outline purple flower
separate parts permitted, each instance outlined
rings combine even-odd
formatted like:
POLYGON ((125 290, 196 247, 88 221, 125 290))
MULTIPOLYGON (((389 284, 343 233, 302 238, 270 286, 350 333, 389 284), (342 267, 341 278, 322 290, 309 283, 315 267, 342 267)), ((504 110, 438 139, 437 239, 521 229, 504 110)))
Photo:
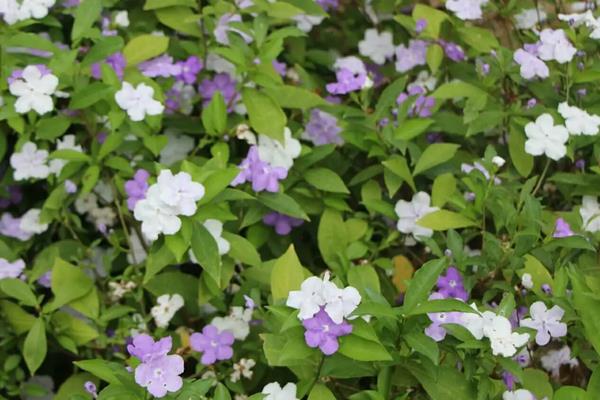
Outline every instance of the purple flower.
POLYGON ((226 330, 220 333, 216 326, 212 325, 208 325, 203 328, 202 333, 193 333, 190 338, 190 344, 193 350, 204 353, 201 358, 201 363, 204 365, 212 365, 218 360, 227 360, 233 357, 233 352, 232 345, 234 341, 234 336, 230 331, 226 330))
POLYGON ((234 32, 240 35, 246 43, 252 42, 252 37, 240 30, 229 25, 232 22, 242 23, 242 19, 240 15, 228 13, 221 16, 214 30, 214 35, 217 42, 223 45, 229 45, 229 41, 228 32, 234 32))
POLYGON ((508 371, 504 371, 502 374, 502 378, 508 390, 513 390, 515 387, 516 382, 518 382, 518 379, 512 374, 508 371))
POLYGON ((439 40, 439 43, 442 47, 444 51, 446 56, 453 61, 458 62, 464 61, 466 58, 465 54, 463 50, 460 46, 455 43, 442 40, 439 40))
POLYGON ((233 108, 234 104, 239 100, 240 96, 236 89, 237 82, 227 73, 220 73, 215 75, 213 79, 204 79, 200 84, 198 90, 203 99, 203 105, 206 107, 210 102, 215 92, 220 91, 230 112, 233 108))
POLYGON ((343 130, 337 124, 338 121, 336 117, 326 112, 317 109, 313 109, 310 115, 310 119, 306 125, 303 137, 311 141, 316 145, 335 144, 342 145, 344 142, 339 133, 343 130))
POLYGON ((408 46, 401 45, 396 48, 396 60, 395 67, 398 72, 406 72, 417 66, 424 65, 426 64, 426 57, 427 49, 429 44, 422 40, 410 40, 408 46))
POLYGON ((399 105, 403 103, 408 100, 410 96, 418 96, 408 112, 408 116, 417 116, 423 118, 428 117, 432 115, 432 110, 435 105, 435 100, 433 97, 425 95, 425 90, 420 86, 414 85, 409 88, 407 93, 401 93, 398 97, 396 101, 399 105))
POLYGON ((25 264, 23 260, 19 259, 13 262, 10 262, 4 258, 0 258, 0 280, 8 278, 20 278, 25 268, 25 264))
POLYGON ((179 67, 180 71, 176 76, 176 79, 182 81, 187 84, 194 84, 197 79, 197 74, 202 70, 203 66, 202 60, 195 56, 191 56, 186 60, 177 62, 175 65, 179 67))
POLYGON ((62 4, 64 8, 69 8, 78 6, 80 4, 80 0, 64 0, 62 4))
POLYGON ((584 159, 578 159, 577 161, 576 159, 575 166, 576 168, 581 170, 584 171, 586 163, 584 159))
POLYGON ((317 3, 326 11, 330 9, 330 8, 335 9, 337 9, 339 6, 339 0, 316 0, 317 3))
POLYGON ((459 271, 454 267, 449 267, 447 270, 446 275, 440 275, 437 281, 437 285, 439 290, 439 293, 446 298, 454 298, 459 299, 463 301, 467 301, 469 296, 464 287, 463 279, 459 271))
POLYGON ((332 355, 339 349, 338 337, 347 335, 352 332, 352 326, 348 322, 344 321, 337 325, 322 308, 314 317, 303 321, 303 325, 306 330, 304 336, 307 345, 312 348, 318 348, 326 355, 332 355))
POLYGON ((258 148, 255 146, 251 146, 246 157, 239 166, 241 170, 237 177, 231 183, 232 186, 236 186, 245 182, 252 182, 252 189, 256 192, 264 191, 275 192, 279 191, 279 180, 286 179, 288 170, 282 167, 274 167, 260 159, 258 153, 258 148))
POLYGON ((4 213, 0 219, 0 235, 1 235, 18 239, 22 241, 26 241, 30 239, 33 233, 24 232, 20 226, 21 222, 21 218, 15 218, 9 213, 4 213))
POLYGON ((330 83, 326 85, 326 88, 329 93, 341 95, 356 91, 361 89, 365 83, 367 78, 365 73, 359 73, 355 74, 351 71, 345 68, 341 68, 336 72, 336 76, 337 82, 330 83))
POLYGON ((166 356, 172 347, 172 340, 170 335, 155 342, 148 334, 141 334, 134 337, 132 343, 127 346, 127 349, 130 355, 134 356, 139 359, 142 363, 151 361, 166 356))
POLYGON ((527 109, 530 109, 536 106, 537 104, 537 100, 536 98, 532 98, 527 101, 526 106, 527 109))
POLYGON ((555 238, 560 238, 569 237, 574 235, 574 233, 571 229, 570 225, 562 218, 558 218, 556 221, 555 226, 555 230, 553 234, 554 239, 555 238))
POLYGON ((284 62, 280 62, 276 60, 272 60, 272 65, 275 70, 280 76, 285 77, 287 70, 286 64, 284 62))
POLYGON ((549 70, 546 64, 534 54, 528 51, 522 49, 518 49, 514 54, 513 58, 516 63, 520 65, 520 75, 525 79, 529 80, 538 77, 544 79, 549 76, 549 70))
POLYGON ((417 33, 421 33, 427 26, 427 20, 423 18, 420 18, 420 19, 416 21, 415 29, 417 33))
POLYGON ((166 97, 165 102, 166 112, 169 114, 180 112, 188 116, 193 110, 193 102, 196 92, 194 86, 185 84, 183 81, 178 81, 165 93, 166 97))
POLYGON ((266 225, 273 226, 277 234, 283 236, 288 235, 291 231, 293 227, 299 226, 303 224, 303 220, 295 218, 282 214, 276 212, 272 212, 263 216, 263 221, 266 225))
POLYGON ((84 384, 84 388, 94 399, 97 398, 97 388, 95 384, 91 381, 86 381, 84 384))
POLYGON ((38 278, 37 283, 41 286, 46 288, 50 288, 51 286, 51 280, 52 272, 50 271, 48 271, 46 272, 38 278))
POLYGON ((138 169, 134 175, 133 179, 126 181, 124 186, 126 192, 128 196, 127 203, 129 209, 134 210, 135 206, 139 200, 144 199, 149 186, 148 183, 149 173, 143 169, 138 169))
POLYGON ((68 179, 64 181, 64 186, 66 193, 72 194, 77 192, 77 185, 72 181, 68 179))
MULTIPOLYGON (((428 317, 432 322, 425 330, 425 334, 430 337, 434 340, 438 342, 443 340, 447 333, 446 329, 443 326, 443 324, 453 323, 457 323, 461 322, 462 313, 458 312, 440 312, 438 313, 428 313, 428 317)), ((430 300, 437 300, 446 298, 440 293, 434 291, 429 297, 430 300)))
POLYGON ((182 357, 178 355, 164 355, 150 361, 142 363, 135 368, 135 380, 137 384, 147 389, 149 393, 158 398, 163 397, 169 392, 177 392, 183 385, 182 379, 179 375, 183 373, 184 369, 184 362, 182 357))
MULTIPOLYGON (((104 62, 112 68, 118 77, 119 79, 123 79, 124 70, 126 66, 126 60, 123 54, 118 52, 107 57, 104 62)), ((94 63, 91 67, 91 75, 96 79, 101 79, 101 63, 94 63)))
POLYGON ((167 77, 176 76, 181 74, 181 66, 174 63, 173 58, 166 54, 147 61, 143 62, 138 65, 139 70, 146 76, 151 78, 158 77, 167 77))

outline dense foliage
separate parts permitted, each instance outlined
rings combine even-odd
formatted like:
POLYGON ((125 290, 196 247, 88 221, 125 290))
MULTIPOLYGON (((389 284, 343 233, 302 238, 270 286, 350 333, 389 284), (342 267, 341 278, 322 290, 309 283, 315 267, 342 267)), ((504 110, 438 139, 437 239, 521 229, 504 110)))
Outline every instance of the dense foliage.
POLYGON ((141 399, 395 400, 600 400, 600 273, 598 252, 600 225, 600 96, 598 92, 600 21, 594 1, 536 0, 144 0, 0 0, 0 399, 141 399))

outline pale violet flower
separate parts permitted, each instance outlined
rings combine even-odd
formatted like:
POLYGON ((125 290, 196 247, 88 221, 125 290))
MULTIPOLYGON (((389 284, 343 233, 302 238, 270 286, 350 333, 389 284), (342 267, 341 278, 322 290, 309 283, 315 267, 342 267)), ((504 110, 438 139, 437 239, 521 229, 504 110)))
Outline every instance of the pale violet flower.
POLYGON ((245 340, 250 331, 250 326, 249 324, 252 318, 253 308, 244 308, 239 306, 235 306, 231 308, 230 314, 224 317, 214 317, 210 324, 215 326, 220 332, 226 331, 226 330, 231 332, 236 340, 245 340))
POLYGON ((0 258, 0 280, 10 278, 19 278, 22 274, 25 268, 25 262, 21 259, 16 260, 11 262, 4 258, 0 258))
POLYGON ((399 231, 406 234, 411 234, 417 241, 424 237, 431 237, 433 233, 432 229, 418 225, 417 221, 428 214, 438 210, 440 208, 431 206, 431 199, 428 193, 423 192, 419 192, 412 196, 412 201, 399 200, 396 204, 395 211, 399 219, 397 223, 397 227, 399 231))
POLYGON ((549 75, 549 69, 547 65, 535 55, 529 52, 522 49, 517 49, 514 54, 513 58, 516 63, 520 66, 520 75, 525 79, 530 80, 536 77, 543 79, 547 78, 549 75))
POLYGON ((177 311, 184 306, 184 300, 182 296, 176 293, 172 295, 166 294, 162 295, 157 298, 157 305, 151 308, 151 314, 153 317, 157 326, 163 328, 167 327, 170 321, 174 316, 177 311))
POLYGON ((519 13, 514 16, 515 21, 515 25, 520 29, 530 29, 535 28, 536 25, 546 20, 547 18, 547 13, 542 9, 529 8, 531 9, 524 9, 519 13))
POLYGON ((47 230, 49 225, 45 223, 40 223, 40 218, 41 210, 36 208, 32 208, 22 215, 19 226, 22 231, 30 235, 43 233, 47 230))
POLYGON ((299 141, 291 136, 291 131, 287 126, 284 130, 284 139, 283 143, 277 140, 261 134, 258 137, 258 154, 260 159, 274 167, 279 167, 287 169, 291 168, 293 165, 293 160, 299 156, 301 151, 301 146, 299 141))
POLYGON ((181 221, 177 214, 176 208, 168 205, 160 199, 161 189, 157 184, 151 186, 146 193, 146 198, 137 202, 134 209, 134 215, 135 219, 142 222, 141 228, 142 232, 147 239, 153 241, 157 239, 160 233, 171 235, 177 233, 181 227, 181 221))
POLYGON ((252 37, 248 35, 244 32, 230 25, 231 21, 232 22, 242 23, 242 19, 240 15, 228 13, 221 16, 218 21, 213 33, 217 42, 223 45, 229 45, 230 43, 228 35, 228 32, 233 32, 239 35, 248 43, 252 42, 252 37))
POLYGON ((323 16, 316 16, 305 14, 300 14, 291 18, 296 21, 298 29, 302 31, 307 33, 311 31, 314 26, 321 24, 324 18, 323 16))
POLYGON ((558 111, 565 120, 565 126, 571 135, 595 135, 599 133, 600 120, 600 116, 596 115, 591 115, 585 111, 574 106, 569 106, 567 102, 563 102, 559 104, 558 111))
POLYGON ((50 173, 50 169, 47 164, 48 160, 48 151, 44 150, 38 150, 37 145, 32 142, 26 142, 21 148, 19 152, 15 152, 11 155, 10 160, 11 167, 14 169, 13 178, 18 181, 32 178, 39 179, 44 179, 48 177, 50 173))
POLYGON ((54 105, 51 97, 56 91, 59 82, 57 77, 50 73, 43 74, 37 66, 31 65, 24 69, 21 76, 9 84, 9 90, 11 94, 18 97, 14 106, 16 112, 23 114, 33 110, 40 115, 46 114, 54 109, 54 105))
POLYGON ((557 350, 549 350, 545 355, 540 358, 541 364, 544 369, 550 372, 555 379, 559 378, 560 372, 560 367, 563 365, 567 365, 571 367, 576 367, 580 364, 577 359, 571 357, 571 351, 569 347, 565 345, 561 349, 557 350))
POLYGON ((189 174, 185 172, 180 172, 175 175, 169 170, 162 170, 158 176, 156 185, 159 187, 159 194, 160 200, 169 206, 174 208, 177 214, 188 216, 194 215, 197 209, 196 202, 200 200, 204 195, 205 191, 204 187, 201 183, 194 182, 189 174))
POLYGON ((166 134, 168 141, 166 146, 160 151, 159 158, 160 163, 166 165, 171 165, 186 158, 189 152, 193 150, 195 146, 195 142, 193 138, 189 136, 172 132, 166 132, 166 134))
POLYGON ((582 201, 582 205, 579 210, 579 213, 581 217, 583 222, 582 226, 584 230, 594 233, 596 232, 600 232, 600 206, 597 197, 589 196, 583 196, 582 201))
POLYGON ((539 116, 535 122, 528 123, 525 127, 525 132, 528 139, 525 143, 525 151, 529 154, 536 156, 544 154, 548 157, 554 160, 558 160, 566 155, 566 143, 569 137, 568 129, 561 125, 555 125, 552 116, 546 113, 539 116))
POLYGON ((368 57, 376 64, 381 65, 385 63, 386 59, 393 57, 395 50, 392 33, 387 31, 379 33, 376 29, 367 29, 363 40, 358 43, 359 53, 363 56, 368 57))
POLYGON ((367 71, 366 67, 363 61, 359 58, 355 56, 347 56, 345 57, 337 58, 333 66, 334 71, 338 71, 344 69, 349 71, 355 75, 366 75, 367 71))
POLYGON ((153 99, 154 89, 144 83, 140 83, 134 88, 129 82, 123 82, 122 88, 115 93, 115 100, 121 109, 125 110, 132 121, 143 121, 147 115, 161 115, 165 107, 158 101, 153 99))
POLYGON ((230 244, 227 240, 222 237, 223 229, 223 224, 221 221, 214 219, 207 219, 203 224, 204 226, 209 232, 216 242, 218 247, 218 251, 221 256, 228 253, 230 249, 230 244))
POLYGON ((511 391, 505 391, 503 394, 502 400, 535 400, 535 398, 533 394, 529 391, 524 389, 517 389, 519 390, 511 391))
POLYGON ((487 4, 488 0, 448 0, 445 5, 447 9, 453 12, 459 19, 466 20, 474 20, 482 18, 482 11, 481 7, 486 4, 487 4))
POLYGON ((288 383, 282 388, 278 382, 273 382, 266 385, 263 389, 261 393, 266 395, 262 400, 297 400, 297 389, 295 383, 288 383))
POLYGON ((116 13, 114 17, 114 21, 117 26, 125 28, 129 27, 130 23, 128 13, 129 12, 125 10, 121 10, 116 13))
POLYGON ((528 289, 532 289, 534 285, 531 274, 528 273, 524 273, 521 278, 521 284, 524 288, 528 289))
MULTIPOLYGON (((61 139, 56 139, 56 150, 71 150, 79 152, 83 152, 83 148, 75 143, 75 135, 70 134, 65 136, 61 139)), ((57 175, 61 172, 62 168, 66 165, 67 161, 62 159, 52 159, 49 164, 50 172, 57 175)))
POLYGON ((541 346, 548 344, 551 338, 556 338, 565 336, 567 333, 567 325, 560 321, 564 315, 564 311, 560 306, 556 305, 549 309, 546 306, 542 301, 537 301, 530 306, 530 314, 531 318, 525 318, 520 321, 520 326, 537 330, 536 339, 536 343, 541 346))
POLYGON ((539 58, 546 61, 554 60, 561 64, 571 61, 576 54, 577 50, 569 41, 564 31, 561 29, 554 30, 547 28, 540 33, 540 44, 537 50, 539 58))
POLYGON ((559 14, 558 17, 560 20, 565 21, 572 25, 576 27, 584 25, 591 30, 590 38, 595 39, 600 39, 600 18, 594 17, 593 12, 589 9, 583 13, 577 14, 559 14))

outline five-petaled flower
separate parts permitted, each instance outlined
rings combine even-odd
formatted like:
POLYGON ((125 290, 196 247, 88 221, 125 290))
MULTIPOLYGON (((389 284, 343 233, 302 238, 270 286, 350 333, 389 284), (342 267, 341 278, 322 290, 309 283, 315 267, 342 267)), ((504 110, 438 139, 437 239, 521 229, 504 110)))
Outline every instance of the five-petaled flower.
POLYGON ((563 125, 555 125, 552 116, 546 113, 539 116, 535 122, 528 123, 525 127, 525 132, 528 139, 525 143, 525 151, 529 154, 536 156, 544 154, 548 157, 554 160, 558 160, 566 155, 566 143, 569 137, 569 133, 563 125))
POLYGON ((51 96, 55 93, 59 82, 57 77, 50 73, 43 73, 40 67, 33 65, 29 65, 23 70, 21 76, 9 84, 10 93, 18 97, 14 105, 16 112, 23 114, 32 110, 41 115, 45 114, 53 110, 54 106, 51 96))
POLYGON ((541 346, 548 344, 551 338, 556 338, 565 336, 567 333, 567 325, 560 321, 564 315, 564 311, 560 306, 556 305, 549 309, 546 306, 542 301, 537 301, 531 305, 530 310, 531 318, 522 319, 520 323, 521 326, 537 330, 536 338, 536 343, 541 346))
POLYGON ((125 110, 131 120, 136 122, 143 121, 147 115, 153 116, 162 114, 164 107, 159 101, 153 99, 154 93, 154 89, 144 83, 138 84, 135 88, 128 82, 123 82, 122 87, 115 95, 115 100, 121 109, 125 110))

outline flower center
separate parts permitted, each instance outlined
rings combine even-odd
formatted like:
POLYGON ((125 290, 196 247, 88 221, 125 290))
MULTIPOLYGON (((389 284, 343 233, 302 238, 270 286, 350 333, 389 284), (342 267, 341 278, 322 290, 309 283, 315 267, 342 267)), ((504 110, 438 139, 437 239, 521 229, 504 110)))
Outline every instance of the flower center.
POLYGON ((455 280, 450 280, 449 282, 449 286, 453 288, 456 287, 457 283, 455 280))

